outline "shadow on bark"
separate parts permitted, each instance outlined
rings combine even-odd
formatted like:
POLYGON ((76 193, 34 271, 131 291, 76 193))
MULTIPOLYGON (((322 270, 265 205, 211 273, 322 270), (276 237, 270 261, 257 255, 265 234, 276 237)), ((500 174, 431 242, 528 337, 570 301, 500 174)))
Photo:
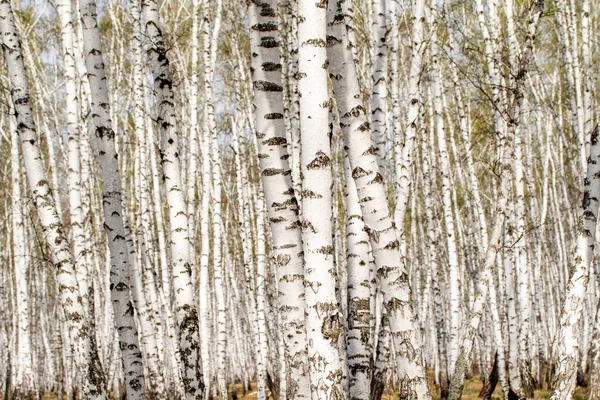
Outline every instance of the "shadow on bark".
POLYGON ((494 358, 494 362, 492 366, 488 372, 487 377, 483 381, 483 386, 479 393, 478 397, 487 400, 491 399, 491 397, 497 385, 498 381, 498 368, 497 353, 495 353, 494 358))

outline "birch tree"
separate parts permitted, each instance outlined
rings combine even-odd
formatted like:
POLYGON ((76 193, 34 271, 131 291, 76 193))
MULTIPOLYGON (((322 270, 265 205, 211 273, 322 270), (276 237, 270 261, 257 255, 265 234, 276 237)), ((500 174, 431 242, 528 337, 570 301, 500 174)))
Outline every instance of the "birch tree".
POLYGON ((449 370, 452 374, 459 350, 460 327, 461 321, 461 283, 455 229, 455 220, 452 207, 451 187, 452 183, 450 174, 451 170, 450 161, 446 137, 446 128, 443 115, 442 92, 442 81, 438 45, 436 13, 435 9, 436 5, 432 1, 431 20, 431 38, 433 97, 435 125, 438 147, 438 153, 441 177, 442 204, 446 231, 447 249, 448 255, 450 311, 449 370))
POLYGON ((203 392, 203 381, 201 364, 199 354, 199 328, 198 315, 193 298, 192 283, 193 259, 190 254, 187 211, 181 177, 182 171, 180 160, 179 141, 177 134, 174 96, 168 56, 163 37, 158 12, 158 3, 153 0, 143 0, 142 7, 144 22, 144 30, 148 38, 146 51, 149 57, 150 69, 154 79, 154 90, 156 94, 157 114, 157 123, 160 129, 161 141, 160 152, 163 176, 167 198, 170 225, 169 240, 173 286, 175 294, 176 315, 178 328, 179 342, 182 359, 181 369, 186 399, 200 399, 203 392))
POLYGON ((24 199, 21 188, 21 163, 19 155, 19 140, 15 122, 11 123, 11 163, 12 197, 11 211, 12 215, 12 239, 13 255, 12 265, 16 281, 15 300, 17 307, 17 352, 16 357, 19 361, 15 365, 15 377, 14 384, 16 391, 16 395, 28 396, 34 390, 33 371, 32 346, 30 336, 30 301, 27 275, 29 263, 27 262, 26 235, 24 216, 24 199))
POLYGON ((587 173, 583 182, 584 188, 581 210, 578 226, 577 244, 573 264, 570 269, 570 276, 566 295, 561 314, 559 328, 554 340, 557 349, 556 364, 557 368, 553 380, 554 389, 551 399, 571 399, 575 388, 579 352, 578 347, 582 345, 581 340, 581 327, 582 310, 584 305, 590 266, 594 251, 600 194, 600 146, 597 130, 594 130, 590 139, 591 146, 590 155, 587 161, 587 173))
POLYGON ((330 73, 340 115, 340 122, 357 191, 366 230, 368 232, 383 296, 384 306, 387 312, 399 379, 400 392, 406 399, 429 399, 430 395, 421 358, 421 345, 417 335, 416 322, 411 303, 411 295, 407 274, 403 267, 397 233, 392 221, 387 201, 383 178, 377 166, 377 161, 371 139, 371 132, 366 117, 356 71, 344 22, 344 2, 340 2, 332 19, 335 23, 331 27, 327 50, 329 58, 330 73))
POLYGON ((84 210, 82 200, 81 163, 79 126, 79 98, 76 83, 76 72, 73 43, 74 39, 71 2, 60 1, 57 5, 57 10, 61 25, 61 37, 63 42, 65 77, 65 88, 67 112, 66 128, 69 136, 67 140, 68 150, 68 175, 70 223, 74 254, 79 263, 77 270, 77 279, 82 292, 82 299, 86 308, 86 317, 92 324, 93 318, 93 288, 90 284, 88 259, 86 255, 87 249, 84 225, 84 210))
POLYGON ((404 136, 402 142, 396 131, 395 151, 396 155, 395 166, 396 183, 395 191, 396 203, 394 213, 394 221, 399 233, 399 239, 403 247, 406 240, 404 229, 404 222, 411 183, 411 168, 418 129, 418 119, 422 102, 421 98, 420 87, 423 58, 426 48, 426 43, 424 39, 425 21, 424 10, 425 4, 424 0, 416 0, 413 6, 411 40, 411 53, 408 84, 409 104, 406 119, 404 136))
POLYGON ((104 190, 102 200, 104 215, 104 224, 111 258, 110 287, 116 326, 119 336, 127 395, 132 399, 145 399, 145 384, 142 357, 131 297, 130 282, 132 270, 124 223, 121 179, 115 143, 115 137, 110 116, 110 103, 97 22, 96 5, 94 0, 80 0, 85 54, 92 99, 93 124, 98 152, 98 160, 104 184, 104 190))
POLYGON ((261 2, 251 2, 248 9, 251 27, 252 75, 253 82, 256 122, 256 133, 261 180, 263 184, 268 215, 273 241, 279 296, 279 309, 286 356, 286 398, 293 399, 310 397, 310 385, 308 372, 307 345, 304 311, 305 307, 304 293, 303 246, 298 213, 298 204, 292 184, 289 156, 286 146, 283 115, 283 93, 280 57, 280 41, 278 33, 276 3, 272 0, 261 2))
POLYGON ((298 90, 300 98, 301 169, 302 179, 302 236, 304 244, 305 266, 304 280, 306 304, 306 327, 308 343, 308 356, 312 399, 335 398, 343 399, 347 398, 343 380, 342 360, 338 351, 338 341, 343 340, 342 318, 335 292, 336 276, 334 265, 333 232, 331 148, 328 125, 330 100, 327 88, 326 4, 300 0, 298 4, 299 21, 298 26, 298 67, 299 75, 298 90))
POLYGON ((87 329, 84 306, 80 294, 76 279, 75 265, 68 240, 58 215, 42 161, 29 95, 28 83, 19 40, 10 3, 3 0, 0 4, 0 29, 11 88, 11 95, 16 115, 19 140, 28 182, 47 243, 51 250, 58 283, 61 287, 60 296, 70 338, 76 353, 80 355, 78 359, 84 380, 83 385, 83 392, 88 399, 107 399, 104 373, 98 357, 94 333, 87 329))

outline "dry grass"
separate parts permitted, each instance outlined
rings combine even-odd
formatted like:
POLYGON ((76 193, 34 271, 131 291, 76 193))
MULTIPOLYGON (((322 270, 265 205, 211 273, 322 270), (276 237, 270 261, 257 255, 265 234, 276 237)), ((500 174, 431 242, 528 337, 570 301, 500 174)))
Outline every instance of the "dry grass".
MULTIPOLYGON (((464 400, 477 400, 479 399, 478 395, 482 387, 482 383, 478 375, 473 377, 465 381, 465 386, 462 398, 464 400)), ((238 395, 238 400, 255 400, 257 397, 256 390, 256 386, 252 383, 252 389, 246 396, 242 395, 242 390, 241 385, 237 384, 236 387, 238 395)), ((535 391, 534 400, 543 400, 550 399, 551 393, 549 389, 535 391)), ((577 387, 572 400, 586 400, 587 397, 586 388, 577 387)), ((429 374, 433 398, 435 400, 440 400, 440 389, 433 384, 433 374, 429 374)), ((503 400, 502 393, 499 384, 492 396, 492 400, 503 400)), ((61 398, 54 395, 44 394, 41 399, 44 400, 58 400, 61 398)), ((389 394, 384 394, 382 400, 396 400, 398 399, 397 395, 389 394)))
MULTIPOLYGON (((477 375, 465 380, 465 385, 463 393, 462 400, 480 400, 479 393, 483 385, 480 377, 477 375)), ((431 386, 433 400, 440 400, 440 389, 433 382, 433 373, 431 370, 429 374, 430 388, 431 386)), ((550 399, 552 393, 551 390, 545 389, 540 390, 536 390, 534 394, 534 400, 543 400, 550 399)), ((587 392, 585 388, 577 387, 572 400, 587 400, 587 392)), ((493 400, 503 400, 503 395, 500 385, 498 384, 491 398, 493 400)), ((391 394, 383 395, 383 400, 396 400, 399 398, 391 394)))
MULTIPOLYGON (((478 396, 482 386, 482 382, 479 376, 474 376, 469 379, 465 380, 465 386, 462 398, 462 400, 480 400, 478 396)), ((534 395, 534 400, 545 400, 550 399, 551 394, 550 390, 544 389, 546 390, 537 390, 534 395)), ((572 400, 587 400, 587 393, 585 388, 577 387, 572 400)), ((431 372, 429 375, 432 392, 433 400, 440 400, 440 389, 433 384, 433 376, 431 372)), ((492 400, 503 400, 502 393, 499 383, 498 384, 492 396, 492 400)), ((257 397, 255 392, 250 392, 248 395, 238 397, 242 400, 255 400, 257 397)), ((399 396, 391 394, 384 394, 381 400, 397 400, 399 396)), ((238 385, 238 393, 241 393, 241 386, 238 385)), ((253 387, 253 391, 255 390, 254 384, 253 387)))

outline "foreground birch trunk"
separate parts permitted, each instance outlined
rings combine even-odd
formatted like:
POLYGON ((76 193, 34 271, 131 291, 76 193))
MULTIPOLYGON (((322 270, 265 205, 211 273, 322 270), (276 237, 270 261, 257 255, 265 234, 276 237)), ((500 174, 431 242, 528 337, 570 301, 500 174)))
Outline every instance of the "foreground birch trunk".
POLYGON ((15 371, 15 379, 14 383, 16 395, 26 397, 33 393, 34 386, 33 365, 30 332, 30 292, 28 286, 27 271, 28 267, 26 243, 27 239, 24 221, 24 198, 21 191, 21 162, 19 156, 19 141, 16 125, 11 118, 11 162, 12 196, 11 210, 12 214, 12 231, 13 267, 16 284, 15 299, 17 310, 17 333, 16 337, 17 343, 16 359, 19 361, 14 365, 15 371))
POLYGON ((256 109, 256 134, 261 177, 264 189, 268 216, 273 239, 273 249, 276 267, 279 305, 279 315, 285 351, 286 385, 286 397, 291 400, 296 399, 308 399, 311 393, 308 373, 307 346, 304 313, 305 306, 304 295, 303 246, 298 214, 298 205, 292 184, 291 173, 285 135, 283 115, 283 92, 281 72, 279 40, 275 0, 262 1, 249 4, 249 14, 251 29, 251 42, 254 96, 256 109))
MULTIPOLYGON (((164 352, 163 320, 160 315, 160 306, 158 302, 158 292, 154 272, 154 267, 160 267, 159 257, 155 257, 155 252, 152 233, 152 227, 150 181, 150 172, 148 168, 148 159, 144 115, 144 97, 143 42, 141 24, 141 4, 140 0, 133 0, 131 8, 133 23, 134 60, 133 69, 134 95, 135 108, 134 113, 135 135, 138 141, 138 147, 136 154, 139 164, 137 173, 138 181, 137 189, 140 209, 138 213, 138 247, 140 252, 138 273, 133 274, 134 289, 138 289, 142 294, 138 296, 139 308, 136 303, 142 333, 140 340, 145 349, 148 387, 149 396, 160 398, 166 397, 164 374, 165 364, 160 352, 164 352), (145 274, 142 284, 142 265, 145 274)), ((167 318, 164 322, 168 324, 167 318)))
POLYGON ((348 250, 347 254, 348 272, 348 329, 346 335, 349 375, 349 399, 368 399, 371 385, 371 361, 372 353, 370 325, 371 313, 371 282, 369 237, 364 228, 364 221, 347 154, 344 158, 344 167, 346 187, 346 208, 347 240, 348 250))
POLYGON ((169 68, 169 62, 160 24, 157 1, 153 0, 142 0, 142 9, 145 22, 144 30, 148 38, 147 52, 154 81, 157 107, 157 120, 161 133, 160 155, 169 211, 170 232, 171 268, 175 298, 176 314, 182 363, 181 369, 186 399, 202 399, 203 383, 199 343, 199 322, 193 292, 192 270, 194 270, 193 259, 190 250, 188 228, 188 217, 181 177, 182 171, 180 159, 179 142, 175 124, 176 119, 174 93, 172 87, 172 80, 169 68))
POLYGON ((61 33, 64 56, 66 107, 67 108, 66 125, 68 136, 68 170, 69 204, 71 235, 73 242, 74 254, 79 263, 77 270, 77 278, 86 310, 86 316, 90 322, 93 322, 94 303, 93 288, 89 279, 89 267, 87 253, 88 249, 84 226, 84 211, 82 197, 81 164, 79 124, 79 114, 78 110, 80 103, 76 83, 76 69, 74 57, 74 38, 71 1, 58 1, 56 6, 61 25, 61 33))
POLYGON ((298 0, 299 21, 298 26, 298 69, 299 73, 298 88, 300 99, 301 169, 302 183, 302 236, 304 244, 305 264, 306 329, 308 341, 308 355, 311 386, 311 396, 313 400, 347 398, 343 382, 344 376, 337 343, 342 339, 342 319, 336 294, 336 271, 334 263, 333 232, 333 184, 329 127, 329 108, 331 100, 328 93, 326 35, 326 6, 324 2, 316 3, 312 0, 298 0))
POLYGON ((96 5, 95 0, 80 0, 86 66, 91 90, 93 123, 98 153, 98 160, 104 185, 102 201, 104 216, 104 228, 106 232, 111 264, 110 275, 110 289, 123 366, 126 392, 129 399, 146 399, 142 357, 131 298, 130 277, 132 271, 127 244, 127 236, 124 225, 121 179, 117 153, 115 147, 115 137, 110 116, 110 103, 97 22, 96 5))
POLYGON ((551 399, 556 400, 571 399, 575 390, 581 335, 581 321, 586 292, 590 266, 593 258, 596 236, 596 228, 598 217, 598 208, 600 204, 600 143, 597 129, 592 133, 590 141, 591 145, 590 155, 587 161, 587 173, 584 182, 584 189, 580 219, 578 225, 577 245, 573 265, 561 314, 559 329, 554 340, 557 350, 556 362, 557 367, 553 381, 554 390, 551 399))
POLYGON ((380 282, 384 305, 389 319, 391 338, 394 347, 401 397, 405 399, 431 399, 421 358, 422 349, 418 335, 417 321, 412 309, 410 288, 407 274, 402 264, 402 259, 397 233, 390 215, 383 178, 378 168, 375 148, 372 144, 370 129, 366 117, 350 43, 345 25, 345 17, 342 11, 347 5, 342 1, 336 6, 331 4, 329 9, 335 13, 329 20, 335 22, 330 25, 328 44, 329 67, 340 115, 340 121, 352 171, 352 177, 355 182, 366 230, 368 232, 380 282))
POLYGON ((84 306, 80 295, 76 277, 75 265, 69 244, 55 206, 38 145, 34 119, 29 97, 27 78, 10 2, 2 0, 0 4, 0 29, 11 89, 11 94, 16 114, 18 134, 28 182, 47 243, 52 253, 58 283, 61 288, 60 297, 68 329, 69 338, 74 348, 83 378, 83 394, 87 399, 100 400, 107 399, 105 378, 99 358, 93 332, 88 329, 84 306))

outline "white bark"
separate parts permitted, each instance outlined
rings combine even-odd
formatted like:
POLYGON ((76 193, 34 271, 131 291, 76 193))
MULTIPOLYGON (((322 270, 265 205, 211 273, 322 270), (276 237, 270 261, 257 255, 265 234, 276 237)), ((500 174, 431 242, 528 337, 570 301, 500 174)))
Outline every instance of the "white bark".
POLYGON ((182 359, 181 370, 186 400, 201 399, 203 391, 203 382, 201 363, 199 355, 199 339, 198 316, 194 300, 192 275, 194 259, 190 253, 190 239, 188 231, 188 217, 181 177, 182 171, 180 159, 179 140, 176 129, 175 101, 167 54, 158 13, 158 3, 154 0, 142 0, 142 9, 144 20, 144 31, 148 38, 147 52, 154 81, 157 109, 157 121, 161 134, 160 154, 168 206, 170 227, 169 242, 171 257, 172 282, 174 293, 180 350, 182 359))
POLYGON ((149 175, 146 134, 146 128, 144 118, 144 97, 143 44, 141 24, 141 2, 134 0, 131 5, 133 21, 134 58, 133 73, 135 107, 134 112, 135 135, 138 140, 138 148, 135 156, 139 164, 137 168, 137 188, 140 211, 136 213, 139 221, 137 233, 140 254, 138 258, 140 262, 132 269, 132 280, 133 298, 135 303, 141 330, 140 342, 144 348, 146 365, 148 372, 148 391, 154 397, 161 398, 166 396, 166 391, 163 371, 164 363, 159 353, 164 352, 162 325, 154 272, 155 263, 160 265, 159 257, 155 258, 152 231, 152 218, 150 185, 151 179, 149 175), (142 281, 142 268, 146 274, 142 281))
POLYGON ((64 57, 66 108, 67 117, 66 125, 68 136, 68 171, 69 205, 71 233, 75 257, 78 261, 77 278, 86 312, 86 316, 93 324, 93 289, 89 281, 88 249, 84 224, 84 211, 81 191, 82 187, 79 124, 79 101, 76 84, 76 70, 74 56, 72 9, 70 1, 58 1, 57 6, 57 11, 61 24, 61 29, 64 57))
POLYGON ((553 343, 557 347, 556 364, 556 370, 553 382, 554 389, 551 400, 571 399, 575 388, 581 335, 581 323, 582 311, 585 300, 590 265, 592 260, 596 236, 596 229, 600 199, 600 145, 597 129, 592 134, 590 141, 592 146, 588 160, 587 173, 584 182, 584 191, 582 203, 582 209, 578 226, 577 245, 573 265, 570 270, 570 276, 566 295, 561 313, 559 329, 553 343))
POLYGON ((327 84, 326 15, 326 4, 307 0, 298 0, 298 36, 299 46, 298 55, 300 111, 302 197, 302 236, 304 244, 305 268, 304 276, 306 307, 305 313, 308 344, 308 356, 311 387, 311 398, 315 400, 332 398, 341 399, 348 398, 343 383, 343 371, 337 344, 342 338, 342 319, 336 294, 336 272, 334 264, 332 190, 333 186, 329 124, 329 109, 330 101, 327 84))
POLYGON ((252 58, 254 96, 256 109, 256 134, 261 178, 265 192, 265 197, 270 226, 272 232, 279 298, 279 312, 285 349, 286 371, 286 396, 289 400, 310 397, 310 385, 308 373, 307 346, 304 315, 305 304, 304 295, 303 247, 298 214, 298 203, 294 194, 284 128, 283 113, 283 89, 281 79, 279 36, 277 32, 277 25, 275 1, 271 0, 260 3, 250 3, 249 14, 251 26, 251 49, 257 56, 252 58))
POLYGON ((18 134, 28 182, 47 243, 51 250, 58 283, 61 288, 59 292, 71 342, 81 363, 79 367, 84 378, 83 393, 89 399, 107 399, 104 375, 93 335, 87 328, 84 306, 81 299, 76 279, 75 265, 69 244, 57 212, 41 158, 29 96, 27 78, 10 3, 6 1, 0 1, 0 30, 10 82, 12 99, 16 113, 18 134))
POLYGON ((333 20, 337 22, 331 25, 328 41, 328 52, 331 77, 340 115, 340 122, 357 190, 366 229, 369 235, 382 292, 384 305, 390 322, 391 339, 393 343, 400 385, 400 389, 407 399, 429 399, 430 395, 421 358, 421 347, 416 318, 413 312, 407 273, 401 263, 402 259, 397 233, 390 216, 383 178, 378 168, 374 148, 372 144, 370 130, 366 117, 356 71, 345 26, 343 9, 348 6, 342 3, 336 11, 333 20))
POLYGON ((572 115, 571 122, 573 130, 577 138, 577 144, 579 152, 579 167, 582 175, 586 173, 587 158, 586 145, 586 132, 584 132, 584 112, 583 95, 581 91, 581 74, 579 60, 577 41, 577 35, 578 35, 576 23, 571 14, 571 8, 567 0, 558 0, 556 3, 556 11, 557 21, 559 25, 559 36, 564 52, 565 62, 567 69, 567 79, 572 115))
POLYGON ((371 121, 373 134, 373 138, 377 152, 380 171, 386 176, 385 171, 387 167, 387 162, 385 161, 387 136, 387 81, 388 77, 387 58, 387 48, 386 3, 384 0, 373 0, 373 20, 374 44, 375 59, 373 63, 373 73, 371 121))
POLYGON ((266 281, 267 277, 266 270, 267 261, 266 244, 266 239, 267 233, 265 229, 265 201, 263 193, 259 193, 257 199, 256 208, 258 209, 257 218, 257 246, 256 250, 257 258, 256 283, 256 292, 257 330, 259 354, 259 359, 256 360, 257 366, 257 389, 259 393, 256 400, 266 400, 266 388, 267 370, 269 354, 267 339, 267 328, 265 312, 266 290, 266 281))
POLYGON ((370 371, 372 354, 370 333, 371 307, 371 279, 369 258, 370 248, 368 235, 364 228, 364 220, 360 205, 347 154, 344 158, 344 165, 346 188, 346 217, 348 250, 347 254, 348 272, 348 327, 346 335, 348 361, 350 374, 349 379, 349 399, 368 399, 371 387, 370 371))
POLYGON ((21 163, 19 155, 19 139, 16 127, 11 114, 10 119, 11 158, 12 202, 11 206, 12 222, 12 264, 16 286, 14 290, 16 310, 16 331, 15 338, 17 342, 15 358, 19 361, 13 366, 15 379, 13 383, 17 395, 28 396, 34 388, 34 383, 30 319, 30 295, 28 285, 28 268, 26 243, 27 239, 24 221, 24 197, 21 191, 21 163))
POLYGON ((413 151, 416 146, 418 127, 418 120, 422 103, 420 90, 421 76, 423 65, 423 57, 426 47, 424 32, 425 28, 425 18, 424 14, 425 0, 416 0, 413 5, 411 40, 411 54, 409 71, 408 88, 409 103, 406 115, 404 141, 400 143, 397 132, 395 145, 396 151, 396 184, 394 191, 396 198, 396 204, 394 214, 394 221, 399 233, 399 238, 402 249, 406 240, 406 235, 404 231, 404 223, 412 181, 411 171, 413 160, 413 151))
POLYGON ((95 0, 80 0, 80 6, 83 28, 83 35, 86 63, 92 98, 93 125, 98 153, 98 160, 104 187, 102 201, 104 220, 104 227, 110 252, 111 267, 110 272, 110 289, 116 327, 119 334, 119 345, 121 352, 127 397, 131 399, 145 399, 145 384, 142 359, 129 286, 132 270, 127 247, 127 236, 124 226, 124 214, 121 178, 115 144, 115 135, 110 117, 110 103, 97 22, 96 5, 95 0))
POLYGON ((438 52, 436 11, 435 1, 432 5, 431 43, 434 115, 438 149, 439 164, 441 177, 442 204, 445 226, 445 233, 448 255, 450 311, 449 342, 449 352, 448 367, 450 374, 453 372, 455 363, 459 354, 459 344, 461 324, 461 307, 462 301, 460 269, 458 263, 458 258, 455 228, 455 220, 453 212, 452 196, 451 190, 453 186, 451 172, 450 160, 446 138, 446 129, 443 116, 442 85, 442 74, 438 52))

